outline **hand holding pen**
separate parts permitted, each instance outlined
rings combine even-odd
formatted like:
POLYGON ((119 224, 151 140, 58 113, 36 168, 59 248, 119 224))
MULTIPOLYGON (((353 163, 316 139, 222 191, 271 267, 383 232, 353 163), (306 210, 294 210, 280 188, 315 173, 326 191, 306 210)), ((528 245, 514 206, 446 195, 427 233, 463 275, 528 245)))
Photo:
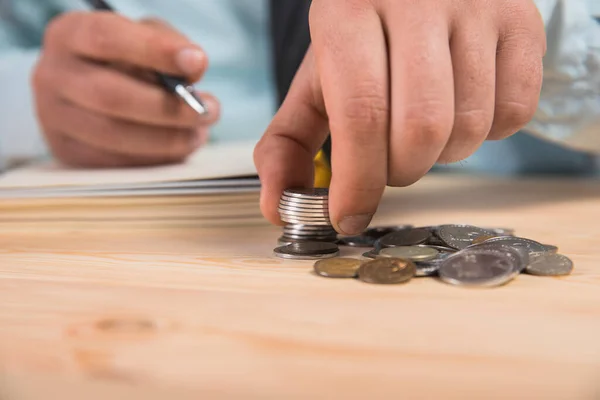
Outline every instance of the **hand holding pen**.
POLYGON ((196 94, 188 84, 198 81, 206 70, 207 60, 202 49, 169 26, 158 21, 134 22, 113 12, 74 12, 59 16, 48 26, 44 40, 43 51, 34 72, 33 86, 40 125, 55 156, 67 164, 86 167, 100 167, 154 165, 182 161, 206 141, 210 127, 219 118, 219 103, 214 97, 206 93, 196 94))

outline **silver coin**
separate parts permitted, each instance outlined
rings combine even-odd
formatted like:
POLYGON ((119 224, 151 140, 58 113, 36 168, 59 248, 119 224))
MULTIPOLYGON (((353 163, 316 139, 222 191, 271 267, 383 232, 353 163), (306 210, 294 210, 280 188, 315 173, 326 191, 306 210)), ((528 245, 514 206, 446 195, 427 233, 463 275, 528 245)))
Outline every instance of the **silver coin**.
POLYGON ((377 258, 378 252, 378 250, 374 249, 371 250, 362 254, 363 257, 368 258, 374 259, 377 258))
POLYGON ((546 253, 546 247, 542 244, 533 240, 524 238, 509 236, 502 236, 489 239, 481 244, 501 244, 499 243, 505 244, 513 248, 523 248, 528 252, 530 256, 534 255, 537 253, 546 253))
POLYGON ((487 241, 480 244, 470 246, 463 251, 467 251, 473 249, 488 249, 494 251, 502 251, 511 253, 515 253, 519 259, 519 273, 523 271, 527 266, 530 262, 530 257, 529 253, 525 248, 521 247, 513 247, 506 243, 501 242, 495 243, 488 243, 487 241))
POLYGON ((335 243, 337 241, 337 237, 333 236, 303 236, 289 235, 283 234, 282 238, 289 241, 323 241, 335 243))
POLYGON ((309 231, 319 231, 319 232, 323 231, 328 230, 334 231, 334 229, 330 227, 329 228, 321 226, 316 226, 305 224, 287 224, 284 226, 284 230, 304 231, 308 232, 309 231))
POLYGON ((474 287, 491 287, 503 285, 515 278, 519 272, 518 259, 513 256, 507 251, 498 251, 491 249, 481 249, 477 248, 458 252, 449 257, 441 263, 440 268, 438 272, 441 279, 445 282, 454 285, 474 287))
POLYGON ((279 202, 282 203, 286 203, 290 205, 301 207, 314 207, 312 206, 328 207, 329 203, 328 200, 308 199, 304 199, 282 196, 279 202))
POLYGON ((326 231, 321 232, 317 231, 304 231, 298 232, 288 231, 284 231, 283 234, 286 235, 303 237, 314 236, 321 236, 336 237, 337 239, 337 234, 336 232, 326 231))
POLYGON ((289 196, 285 194, 284 194, 280 197, 280 201, 284 201, 296 204, 310 204, 308 205, 315 204, 328 204, 329 202, 328 198, 301 197, 297 197, 289 196))
POLYGON ((328 212, 328 204, 306 204, 281 200, 280 201, 277 207, 281 208, 293 210, 312 211, 318 210, 321 211, 328 212))
POLYGON ((382 247, 388 247, 411 246, 425 243, 431 236, 431 232, 425 228, 416 228, 414 229, 408 229, 390 233, 386 235, 379 239, 379 241, 382 247))
POLYGON ((328 212, 314 211, 294 210, 290 210, 279 208, 278 209, 278 213, 281 215, 297 216, 301 217, 318 218, 329 218, 329 216, 328 212))
POLYGON ((294 218, 286 216, 281 216, 281 220, 288 223, 308 224, 315 225, 330 226, 332 223, 328 220, 323 219, 321 220, 310 220, 299 218, 294 218))
POLYGON ((481 236, 487 235, 494 236, 493 232, 473 226, 467 225, 441 225, 437 231, 437 235, 446 246, 461 250, 473 244, 473 240, 481 236))
POLYGON ((573 261, 564 255, 558 254, 547 253, 545 254, 539 254, 535 256, 525 270, 528 274, 542 276, 562 276, 571 274, 574 267, 573 261))
POLYGON ((515 232, 515 230, 510 228, 482 228, 494 233, 495 235, 500 236, 513 236, 515 232))
POLYGON ((397 247, 393 247, 381 249, 379 252, 378 257, 395 258, 407 259, 413 261, 426 261, 430 260, 435 259, 439 252, 435 249, 429 247, 409 246, 399 246, 397 247))
POLYGON ((363 235, 369 236, 377 239, 382 237, 390 233, 413 228, 415 227, 412 225, 397 225, 395 226, 377 226, 366 229, 363 235))
POLYGON ((324 229, 320 230, 313 230, 291 229, 284 229, 283 232, 285 233, 303 235, 313 235, 311 234, 320 235, 335 235, 337 234, 335 230, 331 229, 330 226, 323 226, 324 229))
MULTIPOLYGON (((323 259, 332 258, 339 256, 339 251, 332 253, 325 254, 307 255, 298 255, 283 253, 277 250, 282 247, 279 247, 274 251, 275 256, 285 259, 298 260, 310 260, 310 261, 323 259)), ((283 246, 284 248, 288 246, 283 246)))
POLYGON ((332 257, 340 254, 338 246, 332 243, 309 241, 306 242, 294 242, 288 245, 279 247, 274 250, 274 252, 278 257, 294 259, 318 259, 332 257))
POLYGON ((312 255, 317 254, 332 253, 338 251, 339 249, 337 245, 331 243, 313 242, 307 241, 309 242, 301 242, 290 245, 287 251, 294 254, 308 254, 312 255))
POLYGON ((282 198, 279 202, 279 206, 282 206, 290 208, 318 210, 328 210, 329 206, 327 203, 323 204, 321 203, 317 204, 309 203, 300 203, 296 202, 288 201, 282 198))
POLYGON ((329 188, 292 188, 284 190, 283 194, 291 197, 308 198, 327 198, 329 194, 329 188))
POLYGON ((305 226, 306 225, 315 225, 311 222, 314 221, 318 222, 325 221, 330 221, 328 216, 307 216, 297 215, 283 214, 279 214, 282 219, 284 218, 297 220, 304 221, 305 226))
POLYGON ((364 235, 358 236, 343 236, 338 239, 338 244, 340 245, 354 247, 373 247, 376 239, 372 237, 364 235))
POLYGON ((546 247, 546 252, 552 254, 556 254, 558 251, 559 250, 557 246, 552 245, 544 244, 545 249, 546 247))
POLYGON ((277 241, 278 246, 280 247, 289 245, 293 243, 293 240, 287 239, 286 238, 282 236, 277 241))
POLYGON ((423 244, 421 245, 415 245, 418 247, 423 247, 432 248, 438 250, 438 252, 447 253, 453 253, 457 252, 457 250, 446 246, 441 245, 423 244))
POLYGON ((427 277, 437 275, 442 261, 428 261, 426 262, 415 262, 416 268, 416 272, 415 277, 427 277))

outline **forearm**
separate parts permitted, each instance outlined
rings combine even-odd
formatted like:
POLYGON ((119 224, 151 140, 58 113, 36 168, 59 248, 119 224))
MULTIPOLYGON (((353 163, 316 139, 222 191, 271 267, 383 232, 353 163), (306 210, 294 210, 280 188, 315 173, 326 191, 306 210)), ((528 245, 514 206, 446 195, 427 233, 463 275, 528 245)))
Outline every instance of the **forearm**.
POLYGON ((48 154, 36 117, 32 88, 30 82, 31 72, 38 56, 38 50, 11 50, 1 54, 0 71, 0 116, 0 171, 17 162, 39 157, 48 154))
POLYGON ((539 107, 534 118, 525 130, 535 135, 584 152, 600 153, 600 25, 594 17, 594 12, 599 12, 586 1, 560 0, 537 0, 538 5, 546 23, 548 42, 548 50, 544 62, 544 83, 541 93, 539 107))

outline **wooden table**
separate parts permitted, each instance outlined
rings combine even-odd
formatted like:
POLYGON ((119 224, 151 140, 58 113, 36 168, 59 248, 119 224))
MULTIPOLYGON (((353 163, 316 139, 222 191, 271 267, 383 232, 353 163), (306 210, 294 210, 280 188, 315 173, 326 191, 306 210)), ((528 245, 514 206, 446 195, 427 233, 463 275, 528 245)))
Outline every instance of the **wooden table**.
POLYGON ((439 176, 427 178, 411 188, 388 190, 375 222, 379 224, 412 223, 421 225, 457 223, 516 228, 517 234, 557 246, 576 263, 574 274, 565 278, 546 278, 523 275, 508 285, 497 289, 467 289, 450 286, 430 278, 416 279, 403 286, 374 286, 354 280, 334 280, 313 276, 310 262, 281 261, 271 255, 280 230, 265 223, 252 227, 211 230, 176 226, 126 230, 58 228, 0 233, 0 399, 327 399, 445 399, 600 399, 600 185, 598 181, 552 180, 516 181, 439 176))

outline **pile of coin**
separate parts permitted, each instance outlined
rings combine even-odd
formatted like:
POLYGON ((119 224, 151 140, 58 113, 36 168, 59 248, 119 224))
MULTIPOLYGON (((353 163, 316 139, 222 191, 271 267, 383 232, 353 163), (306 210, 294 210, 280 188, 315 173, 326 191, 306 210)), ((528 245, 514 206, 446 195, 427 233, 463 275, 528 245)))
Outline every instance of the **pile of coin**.
POLYGON ((280 199, 278 211, 283 222, 287 224, 283 230, 283 235, 278 242, 282 245, 305 241, 328 242, 335 242, 337 238, 337 234, 330 223, 328 208, 328 189, 317 189, 291 189, 284 191, 280 199))
POLYGON ((500 228, 484 228, 468 225, 449 224, 437 226, 419 227, 408 225, 373 227, 367 229, 362 235, 351 237, 334 237, 336 234, 314 235, 319 241, 311 240, 306 227, 314 227, 316 220, 332 229, 330 224, 326 225, 327 215, 327 194, 325 189, 289 190, 282 197, 279 210, 283 220, 291 224, 305 234, 288 236, 290 225, 284 227, 284 235, 280 240, 281 246, 275 249, 275 254, 280 257, 292 259, 315 260, 314 269, 318 275, 330 278, 357 278, 364 282, 378 284, 395 284, 408 282, 415 277, 437 277, 442 281, 452 285, 476 287, 493 287, 505 285, 523 273, 541 276, 561 276, 571 274, 574 263, 566 256, 559 254, 557 246, 547 245, 527 238, 517 237, 512 229, 500 228), (367 249, 362 255, 363 259, 339 257, 339 246, 360 247, 367 249), (302 200, 308 197, 313 203, 316 195, 321 205, 318 218, 306 214, 306 204, 314 204, 302 200), (294 198, 296 202, 290 202, 289 198, 294 198))

